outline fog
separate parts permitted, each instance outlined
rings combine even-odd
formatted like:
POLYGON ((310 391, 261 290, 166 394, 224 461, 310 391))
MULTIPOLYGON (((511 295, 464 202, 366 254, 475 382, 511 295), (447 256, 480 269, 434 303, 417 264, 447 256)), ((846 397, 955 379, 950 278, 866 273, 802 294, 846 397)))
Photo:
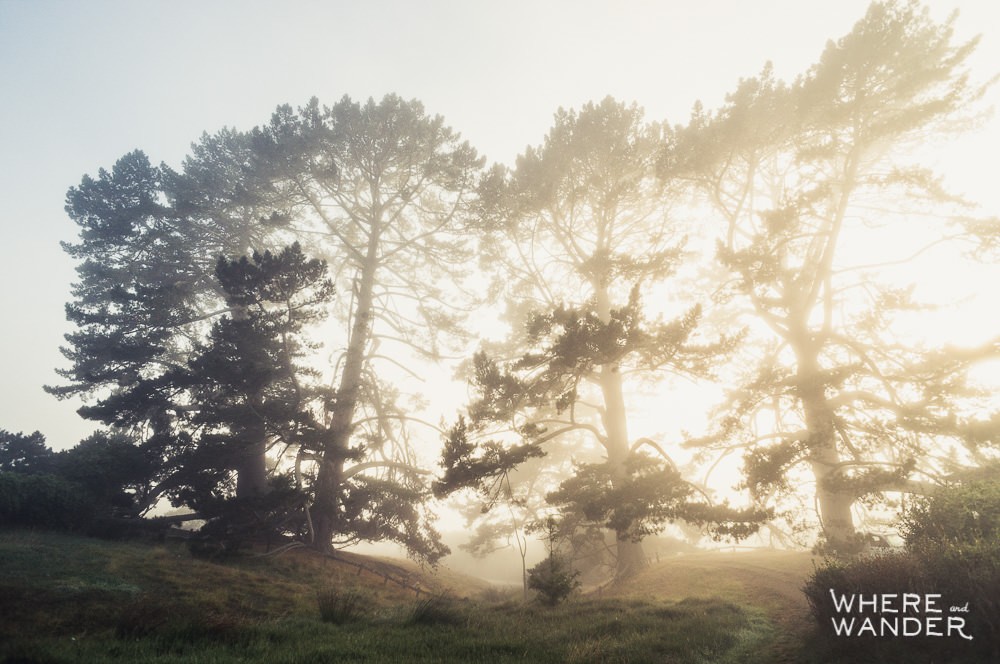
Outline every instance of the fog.
POLYGON ((38 518, 105 535, 168 518, 200 517, 192 551, 313 550, 333 561, 341 553, 414 559, 420 569, 474 577, 528 597, 528 579, 563 580, 549 600, 666 585, 700 597, 682 579, 723 570, 725 583, 748 583, 754 565, 799 611, 808 552, 849 555, 917 549, 935 497, 953 489, 975 523, 990 509, 967 501, 1000 467, 998 232, 996 81, 1000 14, 991 2, 957 2, 957 14, 913 3, 669 3, 515 3, 502 8, 387 2, 364 7, 219 3, 215 5, 0 3, 0 86, 10 94, 0 116, 7 238, 2 253, 5 310, 0 469, 10 482, 63 481, 84 511, 4 515, 14 525, 38 518))

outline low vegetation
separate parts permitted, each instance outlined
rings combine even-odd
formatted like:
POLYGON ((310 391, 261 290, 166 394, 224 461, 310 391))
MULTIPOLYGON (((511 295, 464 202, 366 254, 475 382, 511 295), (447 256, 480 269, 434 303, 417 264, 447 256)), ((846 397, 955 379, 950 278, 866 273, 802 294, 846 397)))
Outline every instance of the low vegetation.
POLYGON ((906 549, 859 556, 852 560, 829 561, 810 578, 804 589, 819 627, 820 650, 829 654, 824 661, 850 662, 862 657, 869 662, 1000 662, 1000 524, 1000 481, 980 481, 943 489, 930 498, 917 501, 902 519, 906 549), (910 625, 912 632, 921 627, 921 634, 901 638, 868 632, 847 638, 836 634, 835 624, 842 619, 854 617, 858 626, 871 615, 876 632, 883 632, 882 617, 888 617, 892 626, 896 615, 919 618, 910 625), (844 610, 843 602, 838 608, 832 597, 846 598, 879 598, 878 608, 844 610), (901 604, 904 592, 919 599, 919 605, 908 610, 901 604), (896 613, 883 611, 880 600, 885 596, 896 613), (928 612, 926 598, 931 596, 934 608, 928 612), (925 617, 937 618, 930 630, 925 617), (943 636, 927 635, 929 631, 940 631, 943 636), (950 624, 962 629, 948 633, 950 624))
POLYGON ((690 598, 674 601, 620 597, 575 599, 551 609, 540 602, 518 603, 491 589, 462 598, 455 582, 424 573, 419 582, 429 591, 418 594, 358 568, 304 549, 267 557, 240 556, 214 562, 192 557, 183 544, 116 543, 59 534, 15 530, 0 532, 0 615, 0 662, 213 662, 246 661, 289 662, 380 661, 499 662, 509 661, 626 662, 765 662, 777 631, 764 611, 718 598, 690 598), (327 583, 318 592, 314 584, 321 570, 327 583))

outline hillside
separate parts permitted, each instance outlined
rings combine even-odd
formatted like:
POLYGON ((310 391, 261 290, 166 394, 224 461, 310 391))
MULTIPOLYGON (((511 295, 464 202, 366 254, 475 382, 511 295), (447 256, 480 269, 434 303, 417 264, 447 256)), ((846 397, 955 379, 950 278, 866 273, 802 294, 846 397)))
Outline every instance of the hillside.
POLYGON ((654 564, 638 576, 622 586, 605 591, 609 594, 666 599, 682 599, 688 597, 723 597, 762 605, 770 610, 792 617, 806 617, 808 606, 801 590, 807 578, 822 560, 807 552, 756 550, 747 552, 703 552, 680 555, 654 564))
POLYGON ((801 657, 801 642, 812 631, 814 624, 802 589, 808 576, 822 560, 807 552, 757 550, 748 552, 711 552, 684 554, 655 564, 623 586, 602 592, 603 596, 626 596, 636 598, 672 599, 721 597, 739 604, 749 604, 764 610, 777 629, 773 650, 773 662, 795 662, 801 657))
POLYGON ((774 662, 792 651, 783 618, 804 615, 804 603, 797 590, 811 565, 803 554, 694 554, 658 563, 630 584, 554 608, 503 600, 509 596, 477 580, 444 570, 436 573, 404 561, 345 554, 334 560, 303 549, 267 556, 249 555, 220 562, 194 558, 183 544, 116 543, 47 533, 0 530, 0 662, 129 661, 172 662, 285 661, 579 661, 774 662))

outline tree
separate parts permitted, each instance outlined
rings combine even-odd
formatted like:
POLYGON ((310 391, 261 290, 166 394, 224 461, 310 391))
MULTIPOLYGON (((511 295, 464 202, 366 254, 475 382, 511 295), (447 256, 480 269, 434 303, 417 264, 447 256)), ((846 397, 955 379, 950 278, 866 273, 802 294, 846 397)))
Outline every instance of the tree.
POLYGON ((323 261, 306 258, 297 243, 273 254, 269 251, 232 261, 220 256, 215 271, 232 314, 221 316, 213 325, 207 339, 197 344, 185 368, 165 376, 193 407, 183 411, 180 420, 192 442, 172 463, 177 478, 184 478, 182 495, 187 503, 205 514, 204 501, 236 474, 235 497, 259 499, 269 491, 267 451, 275 447, 317 449, 326 429, 316 415, 330 392, 316 382, 317 372, 301 364, 311 346, 304 341, 304 328, 323 320, 334 290, 323 261))
MULTIPOLYGON (((114 436, 90 439, 63 454, 75 455, 89 470, 81 476, 70 467, 65 475, 110 502, 106 493, 129 485, 137 502, 132 517, 148 509, 161 494, 197 510, 205 519, 217 516, 222 497, 259 500, 271 490, 266 452, 280 444, 315 447, 323 428, 314 415, 326 392, 306 381, 313 373, 298 365, 303 355, 303 328, 320 320, 333 291, 323 262, 306 258, 296 243, 275 254, 268 251, 234 261, 220 256, 215 269, 216 285, 224 297, 209 331, 198 337, 200 320, 171 325, 170 311, 157 330, 144 317, 171 287, 144 283, 141 270, 118 288, 127 307, 97 300, 87 328, 71 338, 88 342, 77 344, 78 371, 96 358, 95 348, 112 361, 129 359, 119 339, 134 332, 136 351, 133 374, 118 365, 118 371, 97 376, 79 371, 80 383, 60 389, 66 392, 100 387, 118 378, 119 383, 95 405, 82 408, 83 414, 115 427, 114 436), (157 334, 165 343, 159 348, 144 346, 157 334), (140 477, 130 477, 127 467, 140 477)), ((179 271, 191 268, 169 264, 153 268, 179 271)), ((213 293, 192 294, 191 301, 207 300, 213 293)), ((180 299, 175 312, 185 312, 186 301, 180 299)))
MULTIPOLYGON (((550 441, 543 459, 537 450, 526 448, 527 458, 515 464, 506 464, 498 468, 489 466, 491 460, 487 460, 487 467, 477 466, 471 455, 477 450, 468 440, 469 432, 465 417, 460 417, 447 436, 446 454, 453 455, 444 462, 451 475, 433 484, 434 491, 440 497, 455 493, 459 484, 477 489, 467 501, 459 502, 458 509, 465 515, 467 528, 473 529, 468 541, 460 546, 474 556, 483 557, 507 547, 516 548, 520 560, 524 602, 528 600, 528 567, 529 533, 533 524, 544 519, 551 509, 545 500, 546 493, 558 486, 571 461, 572 445, 552 448, 561 441, 550 441), (456 472, 469 471, 466 480, 458 480, 456 472)), ((487 455, 506 456, 510 450, 486 443, 487 455)))
MULTIPOLYGON (((967 410, 975 396, 964 377, 970 365, 998 348, 925 350, 894 335, 893 317, 920 309, 910 289, 876 281, 876 265, 853 265, 848 254, 851 244, 889 241, 918 255, 923 248, 911 240, 929 236, 917 227, 919 217, 947 220, 960 201, 943 190, 938 179, 907 156, 913 148, 938 133, 960 126, 985 88, 972 83, 965 64, 977 42, 954 44, 951 21, 937 25, 917 2, 875 2, 847 36, 828 44, 817 65, 790 86, 775 80, 768 65, 758 78, 743 80, 720 111, 710 115, 699 107, 661 159, 661 174, 668 179, 689 178, 697 184, 724 225, 716 256, 732 276, 728 290, 747 304, 756 328, 772 340, 761 352, 757 368, 732 396, 715 437, 700 442, 718 450, 744 449, 748 485, 761 497, 788 490, 795 467, 806 467, 815 479, 818 514, 826 540, 835 548, 850 548, 854 533, 853 508, 859 500, 875 500, 886 491, 926 491, 933 481, 955 472, 962 463, 984 458, 976 444, 957 451, 947 440, 972 442, 975 423, 967 410), (898 231, 892 237, 876 231, 892 223, 898 231)), ((946 240, 943 224, 927 240, 931 244, 946 240)), ((886 266, 906 259, 892 255, 886 266)))
POLYGON ((0 478, 2 482, 2 520, 28 525, 102 533, 111 522, 125 522, 137 516, 145 503, 145 495, 149 490, 154 469, 150 459, 126 438, 105 432, 96 432, 71 449, 55 452, 45 444, 45 437, 37 431, 29 435, 0 431, 0 478))
POLYGON ((41 473, 48 472, 52 466, 53 452, 45 443, 45 438, 38 430, 31 434, 15 433, 5 430, 0 430, 0 472, 33 473, 41 473))
POLYGON ((440 358, 443 337, 461 338, 457 320, 463 315, 460 268, 469 255, 463 233, 480 159, 439 117, 428 117, 419 102, 390 97, 361 106, 346 98, 332 108, 321 109, 316 100, 297 112, 280 106, 269 124, 246 133, 227 130, 202 138, 180 172, 153 166, 137 151, 69 192, 67 210, 81 228, 81 243, 65 247, 79 261, 80 278, 66 312, 79 330, 68 336, 69 384, 49 389, 59 396, 80 395, 97 397, 81 414, 127 431, 161 458, 160 492, 184 501, 219 490, 249 499, 269 491, 267 450, 281 442, 309 499, 313 542, 321 548, 362 539, 396 539, 431 561, 445 552, 430 524, 424 503, 428 493, 408 437, 411 422, 386 376, 398 369, 418 377, 421 363, 407 363, 402 347, 424 360, 440 358), (315 376, 291 360, 316 317, 301 318, 322 296, 301 309, 282 307, 266 291, 296 283, 308 286, 310 266, 300 254, 266 253, 295 236, 309 239, 309 250, 325 258, 340 289, 329 305, 346 330, 331 346, 342 348, 329 389, 320 390, 315 376))
POLYGON ((545 538, 549 551, 547 558, 536 565, 528 572, 528 586, 540 594, 544 603, 550 606, 554 606, 567 598, 581 583, 576 579, 581 573, 572 569, 564 557, 557 553, 559 530, 554 519, 550 518, 541 526, 546 532, 545 538))
MULTIPOLYGON (((329 436, 316 455, 314 514, 317 542, 327 542, 357 515, 346 511, 359 500, 387 500, 396 505, 414 505, 422 482, 408 440, 408 423, 415 421, 395 403, 396 394, 383 377, 396 370, 418 377, 420 362, 407 364, 405 357, 439 360, 443 341, 460 342, 463 294, 461 283, 469 253, 466 226, 471 215, 475 182, 483 160, 438 117, 427 116, 421 104, 389 95, 377 104, 372 99, 362 106, 346 97, 333 107, 321 108, 315 99, 296 113, 289 107, 279 107, 269 126, 254 133, 256 147, 271 166, 270 179, 291 229, 318 238, 317 248, 329 259, 336 279, 346 284, 338 313, 346 329, 334 381, 336 388, 327 410, 329 436), (365 491, 350 486, 365 481, 365 491)), ((376 504, 365 508, 373 520, 383 513, 376 504)))
POLYGON ((497 166, 482 186, 483 216, 493 232, 485 250, 499 269, 514 331, 499 359, 482 351, 474 358, 473 381, 479 397, 469 408, 470 433, 449 438, 441 461, 445 471, 438 490, 447 491, 489 482, 534 455, 549 441, 577 436, 581 452, 596 443, 605 458, 602 464, 581 466, 575 479, 551 496, 569 511, 581 507, 570 494, 610 489, 619 501, 592 518, 616 532, 617 576, 623 579, 646 564, 640 539, 680 513, 690 492, 657 442, 630 436, 626 380, 671 372, 692 376, 707 376, 712 362, 733 344, 732 339, 698 343, 696 331, 702 312, 696 305, 672 321, 647 316, 641 298, 672 274, 681 260, 683 239, 668 210, 674 191, 656 180, 655 161, 666 132, 661 125, 644 123, 640 109, 607 99, 576 112, 560 110, 543 146, 526 150, 511 173, 497 166), (627 495, 641 464, 652 467, 667 488, 639 497, 627 495), (514 439, 482 440, 499 427, 515 435, 514 439), (656 518, 643 512, 632 499, 655 502, 656 518), (644 456, 643 449, 653 450, 657 457, 644 456))
MULTIPOLYGON (((207 333, 213 320, 230 311, 214 272, 218 256, 239 256, 266 242, 274 228, 262 223, 244 184, 236 182, 248 159, 246 138, 231 131, 204 137, 180 174, 165 166, 153 167, 143 153, 136 151, 121 158, 110 172, 101 169, 97 179, 87 176, 67 193, 67 212, 80 228, 80 243, 62 245, 79 262, 73 300, 67 306, 67 316, 79 329, 67 336, 68 346, 62 349, 71 366, 57 371, 70 383, 46 389, 60 398, 75 395, 97 398, 79 411, 85 417, 132 432, 140 443, 167 461, 179 446, 177 422, 191 404, 184 402, 174 381, 198 341, 207 333), (239 201, 240 215, 224 203, 234 199, 239 201)), ((170 490, 170 482, 163 482, 162 491, 170 490)), ((161 491, 149 496, 154 502, 161 491)))

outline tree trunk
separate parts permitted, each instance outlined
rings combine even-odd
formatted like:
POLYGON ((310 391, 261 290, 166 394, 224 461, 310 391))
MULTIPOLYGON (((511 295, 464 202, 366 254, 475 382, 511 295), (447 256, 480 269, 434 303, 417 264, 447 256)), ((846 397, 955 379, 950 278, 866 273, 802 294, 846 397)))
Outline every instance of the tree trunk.
MULTIPOLYGON (((240 498, 267 493, 268 489, 266 459, 267 437, 264 423, 258 418, 254 417, 252 421, 243 423, 245 427, 238 442, 241 446, 235 463, 237 475, 236 497, 240 498)), ((231 314, 234 321, 246 321, 249 314, 246 306, 233 306, 231 314)), ((258 392, 249 397, 252 406, 256 409, 261 407, 262 397, 258 392)))
MULTIPOLYGON (((599 374, 599 379, 604 405, 602 416, 606 437, 605 446, 611 473, 612 485, 617 487, 628 478, 627 463, 630 451, 626 413, 620 369, 617 364, 602 365, 599 374)), ((648 564, 640 541, 632 541, 629 531, 615 533, 617 554, 615 578, 616 582, 623 580, 634 575, 648 564)), ((598 286, 595 290, 598 317, 605 323, 610 322, 610 299, 606 288, 598 286)))
POLYGON ((823 531, 829 546, 835 551, 848 552, 855 545, 854 541, 856 533, 853 522, 852 506, 854 501, 853 496, 840 492, 831 491, 823 488, 824 481, 830 476, 826 463, 813 462, 813 471, 817 480, 817 500, 823 531))
POLYGON ((255 495, 262 495, 268 492, 266 460, 266 440, 262 435, 258 440, 248 445, 241 450, 239 458, 236 463, 237 480, 236 493, 237 498, 243 498, 255 495))
POLYGON ((854 496, 831 487, 831 482, 835 481, 839 474, 840 455, 835 424, 835 416, 826 399, 825 386, 820 376, 819 367, 813 353, 806 351, 799 355, 798 392, 803 408, 808 436, 809 461, 816 480, 816 497, 821 525, 828 544, 835 551, 847 550, 855 533, 852 510, 854 496))
POLYGON ((640 571, 648 566, 648 562, 641 542, 632 541, 628 539, 618 539, 616 548, 617 554, 615 579, 616 583, 636 575, 640 571))
POLYGON ((359 398, 366 351, 370 340, 373 318, 373 295, 378 263, 379 232, 377 222, 372 223, 366 257, 357 282, 352 325, 341 379, 336 395, 329 426, 330 437, 324 447, 317 477, 315 498, 312 510, 315 532, 315 545, 322 550, 328 550, 335 533, 346 460, 350 445, 354 418, 359 398))

